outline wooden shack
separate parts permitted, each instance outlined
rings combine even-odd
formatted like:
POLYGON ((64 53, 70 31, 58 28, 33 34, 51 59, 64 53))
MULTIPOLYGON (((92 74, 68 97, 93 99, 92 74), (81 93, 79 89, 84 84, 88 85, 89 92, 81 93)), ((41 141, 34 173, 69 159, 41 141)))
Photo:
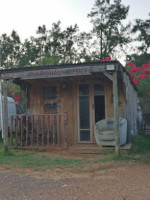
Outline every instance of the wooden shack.
MULTIPOLYGON (((123 66, 117 61, 110 61, 106 62, 95 62, 91 63, 69 64, 45 66, 34 66, 25 68, 21 68, 1 70, 1 77, 5 83, 9 84, 11 82, 18 84, 25 92, 27 107, 27 113, 24 115, 12 116, 12 125, 15 119, 16 133, 16 137, 20 138, 20 142, 17 140, 16 144, 38 146, 60 145, 64 144, 64 141, 69 145, 81 143, 95 143, 94 130, 94 124, 101 119, 114 117, 114 95, 113 82, 117 83, 118 98, 117 104, 119 117, 123 117, 127 119, 127 142, 130 142, 133 135, 137 134, 138 120, 138 109, 139 103, 136 89, 130 77, 123 66), (116 79, 115 81, 113 74, 116 73, 116 79)), ((10 130, 14 130, 11 126, 10 130)))

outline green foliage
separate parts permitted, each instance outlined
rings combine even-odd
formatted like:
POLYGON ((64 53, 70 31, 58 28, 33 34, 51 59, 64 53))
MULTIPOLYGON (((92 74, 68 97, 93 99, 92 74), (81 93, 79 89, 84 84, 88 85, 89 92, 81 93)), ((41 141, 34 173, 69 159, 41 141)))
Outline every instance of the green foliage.
POLYGON ((121 0, 95 0, 95 4, 88 15, 93 26, 92 30, 88 32, 79 32, 79 28, 77 24, 68 26, 63 31, 61 28, 61 23, 60 21, 53 23, 50 29, 49 29, 44 25, 38 27, 36 33, 35 37, 32 36, 28 39, 23 42, 20 41, 20 37, 14 29, 10 35, 5 34, 5 33, 0 36, 0 48, 1 64, 3 68, 10 68, 27 67, 35 65, 46 65, 66 63, 73 63, 97 61, 106 57, 110 56, 115 58, 121 56, 121 51, 123 54, 127 52, 128 45, 132 41, 138 41, 139 43, 135 50, 133 55, 127 55, 127 60, 135 62, 139 65, 141 64, 141 60, 149 60, 150 34, 150 20, 149 18, 145 20, 137 19, 135 20, 135 24, 131 25, 132 24, 123 25, 123 20, 125 20, 129 11, 129 6, 123 5, 121 0), (136 57, 140 54, 139 58, 136 57))
POLYGON ((134 137, 133 138, 133 145, 130 153, 135 154, 145 154, 150 153, 150 135, 147 135, 141 134, 139 135, 138 135, 134 137))
POLYGON ((129 6, 125 6, 121 4, 121 0, 113 0, 113 3, 109 3, 111 2, 107 0, 96 0, 91 12, 88 16, 91 20, 91 22, 93 25, 93 33, 96 37, 96 38, 93 43, 93 45, 98 47, 97 49, 98 57, 102 59, 108 56, 108 55, 112 55, 115 50, 115 48, 121 47, 125 44, 129 42, 129 38, 127 35, 127 30, 128 30, 130 26, 128 25, 123 27, 122 20, 126 19, 129 10, 129 6))
POLYGON ((26 101, 25 92, 17 85, 13 83, 11 84, 9 84, 7 88, 7 95, 12 98, 13 98, 18 94, 20 97, 19 103, 23 106, 25 112, 26 110, 26 101), (13 90, 12 94, 10 93, 10 89, 14 89, 13 90))
POLYGON ((105 154, 102 155, 99 160, 95 161, 98 162, 109 162, 107 161, 122 162, 132 161, 141 162, 146 162, 150 160, 150 135, 139 134, 139 135, 133 137, 132 143, 132 147, 128 153, 124 153, 119 156, 121 157, 117 157, 115 153, 111 152, 111 153, 109 152, 105 154))
MULTIPOLYGON (((138 48, 139 51, 144 53, 148 53, 147 52, 150 47, 150 18, 149 18, 145 20, 137 19, 136 18, 135 24, 132 29, 132 33, 137 33, 137 35, 136 40, 141 42, 141 44, 138 48)), ((150 14, 149 15, 150 17, 150 14)))
POLYGON ((140 55, 138 54, 133 54, 127 55, 126 60, 126 62, 131 62, 136 63, 137 66, 141 66, 145 63, 146 63, 150 61, 150 54, 148 53, 141 53, 140 55))
POLYGON ((47 65, 55 65, 59 64, 60 60, 60 58, 58 57, 51 57, 47 54, 45 54, 43 58, 40 60, 35 63, 37 64, 33 64, 37 66, 38 64, 38 66, 47 65))
POLYGON ((132 59, 134 59, 140 63, 142 62, 144 58, 146 58, 148 62, 141 65, 142 66, 136 67, 136 64, 132 62, 127 63, 126 69, 129 73, 132 79, 138 90, 137 91, 140 100, 140 104, 143 112, 145 113, 150 112, 150 105, 149 101, 150 97, 150 55, 148 54, 144 54, 140 56, 131 56, 132 59), (132 66, 129 65, 131 64, 132 66), (141 57, 141 61, 140 59, 141 57), (134 68, 134 72, 133 70, 134 68))
POLYGON ((1 64, 2 68, 14 68, 18 66, 19 58, 20 60, 21 44, 20 39, 16 31, 12 31, 11 35, 9 36, 6 35, 8 34, 2 34, 2 36, 0 38, 0 48, 1 64))
POLYGON ((136 87, 138 87, 138 95, 140 99, 140 102, 143 113, 145 113, 150 112, 150 102, 149 104, 150 100, 150 74, 147 79, 142 80, 140 84, 136 87))
POLYGON ((62 157, 39 155, 38 153, 32 152, 24 152, 11 150, 9 153, 0 152, 0 165, 6 167, 14 167, 25 168, 29 168, 34 167, 32 168, 49 169, 59 167, 63 167, 67 168, 74 167, 83 167, 84 162, 79 159, 67 158, 60 158, 62 157))
MULTIPOLYGON (((136 43, 136 47, 133 54, 127 54, 126 59, 127 63, 128 61, 133 62, 137 64, 137 66, 141 66, 144 63, 148 63, 146 62, 150 61, 150 18, 144 20, 138 19, 136 19, 134 24, 132 25, 131 34, 132 34, 134 38, 133 42, 134 40, 136 43)), ((149 15, 150 17, 150 14, 149 15)))
POLYGON ((10 150, 9 152, 4 152, 3 148, 3 144, 1 140, 0 143, 0 166, 3 166, 9 168, 15 167, 18 168, 32 168, 45 169, 49 169, 59 167, 69 168, 74 167, 79 168, 96 163, 100 163, 102 162, 104 163, 112 161, 115 162, 126 162, 130 161, 135 162, 145 162, 150 160, 150 135, 146 135, 142 134, 133 137, 133 142, 131 150, 127 153, 121 154, 118 158, 114 152, 106 152, 97 156, 97 158, 89 159, 84 160, 86 159, 67 158, 56 156, 50 155, 52 154, 47 155, 40 153, 40 154, 36 152, 28 152, 19 150, 15 150, 11 149, 10 150))
POLYGON ((3 147, 2 140, 0 143, 0 166, 8 167, 13 168, 11 167, 22 168, 30 168, 49 169, 59 167, 69 168, 74 167, 80 168, 87 164, 88 162, 73 158, 64 158, 56 156, 51 155, 51 154, 46 156, 35 152, 29 152, 21 151, 10 149, 9 152, 4 152, 3 147))

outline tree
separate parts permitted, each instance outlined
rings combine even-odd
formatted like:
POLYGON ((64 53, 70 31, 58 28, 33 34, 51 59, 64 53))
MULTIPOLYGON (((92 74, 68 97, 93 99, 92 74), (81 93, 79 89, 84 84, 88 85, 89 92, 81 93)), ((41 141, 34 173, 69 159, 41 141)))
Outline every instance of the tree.
MULTIPOLYGON (((49 57, 52 61, 53 58, 58 59, 59 57, 59 63, 71 63, 75 61, 76 54, 77 52, 75 46, 76 37, 78 30, 78 26, 76 25, 67 27, 65 30, 61 30, 61 26, 60 28, 61 23, 59 20, 57 23, 53 23, 52 26, 53 27, 49 30, 46 29, 45 25, 38 27, 37 35, 38 33, 39 37, 36 39, 36 43, 41 49, 39 56, 39 59, 43 60, 44 57, 44 59, 49 57)), ((50 63, 51 65, 51 60, 50 63)))
POLYGON ((39 54, 40 50, 39 46, 36 45, 35 38, 33 37, 29 38, 31 39, 27 39, 23 42, 25 43, 22 43, 22 47, 20 53, 20 58, 18 62, 18 67, 28 67, 32 65, 39 57, 39 54))
MULTIPOLYGON (((138 50, 142 53, 147 53, 150 48, 150 18, 145 20, 137 19, 135 20, 135 24, 133 25, 132 32, 133 33, 137 35, 135 39, 135 41, 139 41, 140 43, 140 47, 139 45, 138 50)), ((150 17, 150 14, 149 15, 150 17)))
POLYGON ((95 56, 97 59, 101 59, 108 56, 108 55, 112 55, 115 51, 116 48, 121 47, 122 49, 122 46, 130 41, 128 36, 126 36, 126 33, 130 26, 129 23, 127 26, 123 26, 121 22, 122 22, 122 20, 126 19, 129 9, 129 6, 125 6, 121 4, 121 0, 113 0, 113 3, 110 3, 110 0, 96 0, 91 12, 88 16, 91 20, 91 22, 93 25, 93 29, 92 33, 93 33, 96 39, 93 42, 93 46, 97 48, 95 56))
POLYGON ((63 38, 62 36, 61 47, 61 58, 62 56, 61 62, 64 63, 72 63, 76 61, 77 53, 76 43, 77 37, 77 33, 79 29, 76 23, 74 26, 70 26, 66 28, 67 29, 63 31, 62 34, 63 38))
MULTIPOLYGON (((133 62, 137 64, 137 66, 139 66, 150 61, 150 18, 149 18, 145 20, 137 19, 136 18, 135 23, 132 28, 131 33, 133 34, 135 45, 136 43, 136 49, 134 49, 134 53, 126 56, 126 61, 129 62, 133 62)), ((150 14, 149 15, 150 17, 150 14)))
POLYGON ((3 68, 15 68, 19 65, 18 64, 20 58, 21 44, 19 36, 16 31, 13 30, 10 36, 7 36, 7 34, 2 34, 2 36, 0 38, 0 48, 1 60, 1 64, 3 68))
POLYGON ((90 62, 94 59, 93 58, 92 54, 93 52, 92 37, 90 33, 82 32, 78 34, 76 38, 76 40, 77 52, 75 61, 78 62, 90 62))
POLYGON ((37 63, 32 66, 37 65, 35 66, 39 65, 37 66, 50 65, 56 65, 60 63, 60 59, 62 59, 60 57, 56 57, 52 56, 52 58, 49 54, 45 54, 43 58, 40 60, 36 62, 37 63))

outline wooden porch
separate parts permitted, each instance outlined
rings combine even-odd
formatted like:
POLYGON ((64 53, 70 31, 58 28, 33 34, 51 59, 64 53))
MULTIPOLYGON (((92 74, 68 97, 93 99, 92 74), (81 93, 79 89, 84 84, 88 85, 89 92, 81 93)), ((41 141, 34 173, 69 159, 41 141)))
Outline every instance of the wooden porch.
MULTIPOLYGON (((96 154, 115 151, 115 147, 107 147, 99 146, 95 143, 91 144, 82 144, 84 143, 73 145, 69 145, 68 136, 68 120, 67 113, 63 114, 65 115, 58 114, 54 114, 32 115, 15 115, 11 116, 10 139, 10 147, 16 147, 19 149, 29 150, 46 151, 61 151, 65 150, 67 152, 65 153, 78 154, 96 154)), ((131 144, 127 144, 123 146, 121 146, 121 152, 126 152, 130 150, 131 146, 131 144)))
MULTIPOLYGON (((80 144, 69 146, 68 151, 72 152, 73 153, 91 154, 99 154, 107 152, 114 152, 115 150, 115 146, 98 146, 98 145, 94 143, 95 144, 80 144)), ((131 143, 127 144, 126 144, 120 147, 120 151, 123 153, 125 153, 129 151, 131 149, 132 145, 131 143)))
POLYGON ((48 147, 46 148, 55 147, 63 147, 61 146, 67 147, 68 145, 68 134, 67 113, 63 114, 65 115, 57 114, 52 114, 32 115, 15 115, 11 116, 10 138, 10 146, 13 147, 13 146, 21 148, 33 148, 48 147))

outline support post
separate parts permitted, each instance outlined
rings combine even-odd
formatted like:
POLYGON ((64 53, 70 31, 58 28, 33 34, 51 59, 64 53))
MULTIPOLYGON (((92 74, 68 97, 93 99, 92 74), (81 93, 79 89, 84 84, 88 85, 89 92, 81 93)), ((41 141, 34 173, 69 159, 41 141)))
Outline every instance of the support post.
POLYGON ((7 80, 4 80, 3 83, 4 84, 3 87, 3 97, 4 95, 3 100, 3 105, 2 103, 3 107, 2 109, 3 115, 3 129, 4 133, 3 131, 4 141, 4 151, 7 152, 8 150, 8 110, 7 95, 7 89, 6 84, 7 86, 7 80))
POLYGON ((68 149, 68 117, 66 109, 64 112, 64 148, 68 149))
MULTIPOLYGON (((0 125, 1 129, 2 137, 3 139, 3 131, 4 133, 3 128, 3 113, 2 108, 3 110, 2 105, 3 104, 2 100, 3 102, 2 97, 2 80, 0 75, 0 120, 1 118, 0 123, 1 127, 0 125)), ((1 54, 0 56, 0 71, 1 69, 1 54)))
POLYGON ((118 91, 117 76, 117 71, 114 71, 113 74, 113 95, 114 111, 114 127, 115 131, 114 129, 115 133, 115 145, 116 155, 119 156, 120 154, 120 142, 119 127, 119 116, 118 101, 118 91))

